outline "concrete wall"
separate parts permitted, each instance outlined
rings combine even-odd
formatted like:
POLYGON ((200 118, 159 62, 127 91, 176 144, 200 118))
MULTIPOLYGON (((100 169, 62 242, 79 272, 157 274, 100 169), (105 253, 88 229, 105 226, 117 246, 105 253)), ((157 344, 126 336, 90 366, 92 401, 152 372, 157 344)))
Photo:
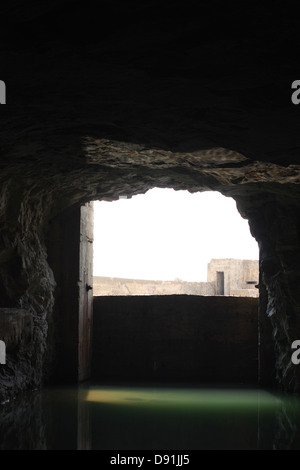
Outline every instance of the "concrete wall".
POLYGON ((193 382, 238 382, 257 383, 258 356, 257 320, 258 300, 254 298, 210 297, 173 295, 175 296, 150 296, 94 297, 93 361, 92 372, 93 378, 104 380, 153 380, 162 381, 167 380, 193 382))
POLYGON ((170 295, 174 294, 199 295, 228 295, 242 297, 259 297, 259 290, 255 287, 258 283, 259 273, 259 262, 255 260, 221 259, 213 259, 208 265, 208 271, 207 282, 190 282, 178 280, 170 281, 162 281, 131 279, 96 276, 93 279, 93 290, 94 296, 129 295, 170 295), (221 294, 218 290, 218 284, 217 280, 218 272, 223 273, 224 279, 224 288, 221 294))
POLYGON ((94 276, 93 281, 93 290, 94 296, 133 295, 165 295, 176 294, 199 295, 214 295, 214 283, 200 282, 172 281, 160 281, 148 280, 130 279, 94 276))
POLYGON ((255 287, 258 283, 259 277, 259 260, 246 260, 232 259, 212 259, 208 265, 207 279, 214 287, 218 296, 217 281, 217 272, 224 272, 224 295, 242 296, 259 297, 259 290, 255 287))

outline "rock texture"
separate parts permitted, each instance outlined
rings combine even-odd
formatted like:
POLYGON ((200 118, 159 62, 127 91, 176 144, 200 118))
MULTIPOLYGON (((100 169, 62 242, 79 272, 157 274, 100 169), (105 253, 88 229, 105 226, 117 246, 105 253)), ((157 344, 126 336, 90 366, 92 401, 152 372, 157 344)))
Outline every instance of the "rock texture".
MULTIPOLYGON (((137 2, 105 1, 100 14, 95 12, 89 0, 46 2, 15 0, 1 2, 0 13, 3 23, 0 34, 1 78, 6 84, 7 98, 0 114, 0 167, 0 306, 4 308, 23 308, 32 314, 34 325, 31 359, 25 359, 30 375, 26 385, 39 384, 43 375, 48 328, 52 321, 55 287, 55 280, 47 259, 46 235, 51 221, 70 207, 95 199, 113 200, 122 195, 131 196, 157 186, 193 191, 214 190, 235 198, 241 214, 249 220, 250 228, 260 247, 261 293, 261 322, 272 325, 271 343, 276 355, 276 383, 287 391, 299 390, 299 370, 290 363, 290 343, 299 337, 300 300, 299 295, 300 258, 299 137, 300 110, 291 101, 291 83, 300 76, 297 48, 299 25, 292 9, 286 12, 279 3, 272 5, 272 11, 254 0, 249 7, 239 2, 227 2, 221 6, 204 0, 199 10, 194 10, 192 3, 173 2, 170 9, 158 2, 137 2)), ((16 365, 10 377, 0 378, 2 399, 15 387, 16 365)))

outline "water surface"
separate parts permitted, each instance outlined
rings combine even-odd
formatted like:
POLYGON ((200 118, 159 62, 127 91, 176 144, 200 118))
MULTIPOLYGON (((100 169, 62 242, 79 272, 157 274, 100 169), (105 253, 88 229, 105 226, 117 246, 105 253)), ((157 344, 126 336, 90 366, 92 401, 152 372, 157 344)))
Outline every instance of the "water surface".
POLYGON ((100 450, 246 450, 300 450, 300 397, 282 395, 256 389, 162 386, 96 385, 86 384, 79 387, 67 388, 49 388, 25 394, 10 403, 0 406, 0 426, 1 436, 0 449, 25 450, 85 449, 100 450))

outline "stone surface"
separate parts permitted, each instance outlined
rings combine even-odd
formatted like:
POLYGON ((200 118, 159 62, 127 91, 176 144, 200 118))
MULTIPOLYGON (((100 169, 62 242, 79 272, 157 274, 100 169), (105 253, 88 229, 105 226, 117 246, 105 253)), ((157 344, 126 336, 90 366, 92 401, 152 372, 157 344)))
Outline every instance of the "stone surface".
POLYGON ((258 297, 259 293, 255 286, 258 284, 259 272, 259 262, 255 260, 217 259, 212 261, 208 264, 208 282, 191 282, 179 280, 168 281, 156 280, 149 280, 118 278, 99 276, 93 276, 93 295, 98 296, 102 295, 106 296, 111 295, 164 295, 175 294, 198 295, 219 295, 217 287, 217 272, 221 271, 225 274, 224 279, 224 288, 221 295, 228 295, 246 297, 258 297), (251 285, 246 283, 250 281, 251 285))
POLYGON ((112 278, 108 277, 94 276, 93 281, 93 296, 102 296, 115 295, 119 296, 130 295, 166 295, 175 294, 198 295, 214 295, 214 287, 212 284, 205 282, 170 281, 160 281, 132 279, 112 278))
POLYGON ((15 345, 22 342, 23 340, 30 341, 32 337, 33 331, 33 320, 30 314, 26 310, 20 309, 10 309, 0 308, 0 339, 3 340, 8 347, 11 345, 15 345))
POLYGON ((53 306, 59 290, 47 257, 50 248, 47 241, 52 222, 70 208, 95 199, 111 200, 144 192, 155 186, 195 191, 214 190, 236 199, 239 212, 249 220, 250 229, 260 245, 260 292, 264 292, 264 300, 260 302, 260 321, 269 344, 276 356, 276 370, 269 373, 276 376, 276 386, 291 391, 300 390, 299 369, 290 363, 290 344, 299 337, 300 307, 299 289, 300 265, 299 129, 300 109, 291 103, 291 82, 299 78, 298 42, 299 22, 292 9, 283 13, 282 4, 273 4, 271 10, 257 1, 246 7, 239 2, 225 3, 217 8, 213 2, 203 2, 200 13, 176 0, 170 9, 160 3, 146 1, 132 7, 126 2, 116 1, 104 2, 101 17, 93 11, 89 0, 44 2, 15 0, 1 3, 0 12, 3 26, 0 33, 1 78, 6 84, 6 105, 0 107, 0 224, 0 306, 4 308, 24 308, 32 315, 34 326, 31 358, 14 364, 10 383, 0 370, 1 395, 8 396, 15 387, 14 378, 22 366, 32 371, 21 386, 30 388, 40 383, 55 348, 47 332, 53 330, 53 306))
POLYGON ((259 293, 257 289, 259 276, 259 262, 256 260, 248 260, 232 259, 212 259, 208 265, 207 278, 208 282, 213 284, 216 294, 222 295, 245 296, 258 297, 259 293), (220 272, 221 277, 221 281, 219 286, 218 278, 220 272))

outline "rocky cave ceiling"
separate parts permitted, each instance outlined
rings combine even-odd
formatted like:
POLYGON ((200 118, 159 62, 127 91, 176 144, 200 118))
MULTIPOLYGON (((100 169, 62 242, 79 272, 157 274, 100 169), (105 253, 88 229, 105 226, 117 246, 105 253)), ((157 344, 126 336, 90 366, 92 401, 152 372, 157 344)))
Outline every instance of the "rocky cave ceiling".
POLYGON ((222 7, 213 1, 200 2, 199 10, 193 10, 191 2, 174 1, 171 6, 157 2, 104 1, 96 12, 91 1, 15 1, 1 3, 0 12, 2 22, 0 35, 1 75, 7 86, 7 105, 1 107, 1 179, 4 186, 13 178, 19 186, 28 185, 38 193, 45 188, 57 197, 73 201, 94 198, 98 195, 114 197, 105 185, 108 174, 127 175, 134 194, 134 180, 143 179, 147 187, 155 183, 170 185, 180 176, 189 175, 188 187, 212 189, 248 183, 282 183, 294 185, 299 182, 299 136, 300 108, 291 103, 291 83, 299 77, 298 56, 296 52, 299 22, 291 10, 283 11, 280 3, 274 2, 271 10, 259 2, 224 2, 222 7))

